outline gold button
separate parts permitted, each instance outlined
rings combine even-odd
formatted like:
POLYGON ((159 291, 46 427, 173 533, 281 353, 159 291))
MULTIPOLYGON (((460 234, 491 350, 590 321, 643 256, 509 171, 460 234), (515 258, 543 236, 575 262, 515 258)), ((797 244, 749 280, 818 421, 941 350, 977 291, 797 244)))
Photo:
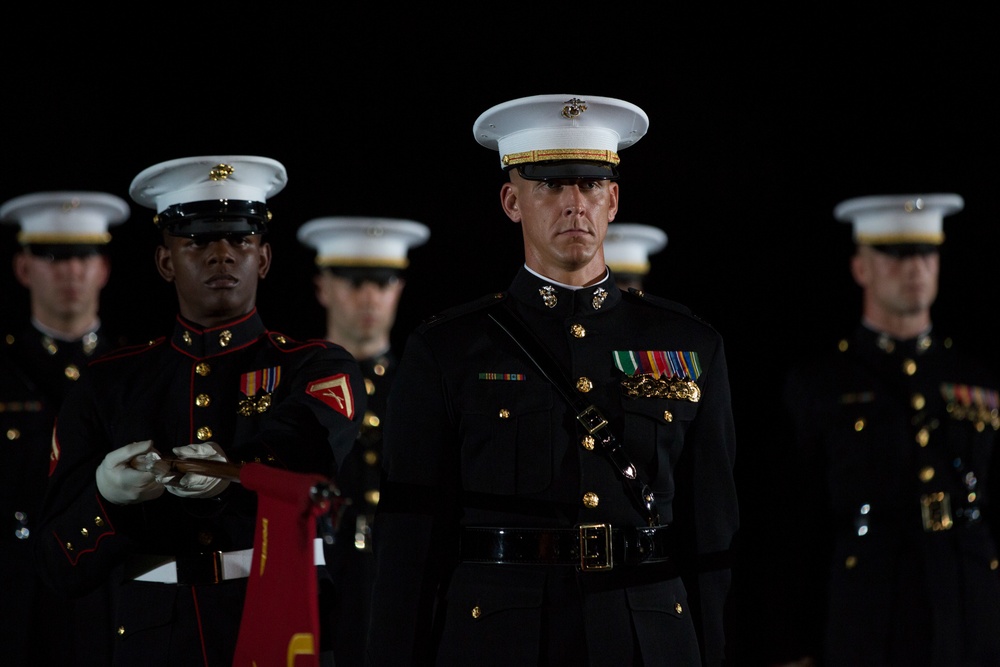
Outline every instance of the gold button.
POLYGON ((915 374, 917 370, 917 365, 915 361, 908 359, 903 362, 902 369, 906 375, 911 376, 915 374))
POLYGON ((16 428, 11 427, 6 432, 6 438, 12 441, 17 440, 21 437, 21 432, 16 428))
POLYGON ((999 565, 997 559, 994 559, 990 561, 990 569, 993 570, 997 570, 999 565))
POLYGON ((286 343, 286 339, 285 336, 279 334, 275 336, 275 340, 280 344, 282 344, 282 345, 286 343))
POLYGON ((597 494, 592 492, 588 492, 584 494, 582 499, 583 505, 588 508, 596 508, 599 503, 599 498, 597 494))
POLYGON ((227 329, 220 332, 219 337, 219 343, 221 347, 227 347, 231 342, 233 335, 231 331, 227 329))
POLYGON ((196 373, 201 376, 206 376, 210 374, 211 370, 210 365, 204 362, 200 362, 202 363, 197 364, 195 368, 196 373))
POLYGON ((386 366, 380 363, 373 366, 373 371, 377 376, 381 377, 385 375, 386 371, 386 366))
POLYGON ((372 450, 368 450, 364 453, 363 457, 366 464, 372 466, 377 465, 379 458, 378 453, 372 450))
POLYGON ((933 479, 935 475, 935 471, 933 467, 928 466, 921 469, 919 475, 919 479, 923 482, 928 482, 933 479))
POLYGON ((199 394, 196 398, 195 402, 198 407, 207 407, 210 405, 211 401, 210 397, 206 394, 199 394))
POLYGON ((80 532, 83 537, 85 537, 89 536, 89 532, 87 528, 83 527, 80 532))
POLYGON ((675 608, 675 613, 680 614, 683 612, 683 607, 678 601, 675 605, 674 610, 675 608))
POLYGON ((841 352, 846 352, 849 347, 849 343, 846 339, 841 339, 838 344, 838 350, 841 352))
POLYGON ((75 550, 75 549, 74 545, 70 542, 66 542, 64 545, 66 550, 71 552, 75 550))
POLYGON ((581 444, 583 448, 589 451, 593 450, 595 446, 595 440, 592 436, 588 434, 582 438, 581 444))
POLYGON ((373 381, 368 378, 364 378, 366 394, 370 396, 375 393, 375 386, 373 381))
POLYGON ((203 426, 198 429, 196 433, 199 440, 204 441, 209 440, 212 436, 212 430, 208 427, 203 426))
POLYGON ((184 343, 188 346, 192 346, 192 338, 189 332, 188 331, 184 331, 182 335, 182 339, 184 343))
POLYGON ((917 433, 915 438, 920 447, 926 447, 929 441, 929 430, 926 428, 921 428, 917 433))
POLYGON ((473 619, 478 619, 481 617, 482 613, 481 608, 478 606, 474 606, 471 611, 471 615, 473 619))
POLYGON ((368 490, 364 492, 364 497, 367 503, 373 505, 377 505, 379 501, 380 495, 379 490, 368 490))
POLYGON ((592 381, 585 377, 580 377, 576 382, 576 388, 579 392, 584 393, 588 393, 593 387, 592 381))
POLYGON ((862 431, 865 427, 866 424, 864 418, 859 418, 861 419, 856 420, 854 426, 855 431, 858 432, 862 431))
POLYGON ((667 410, 665 410, 663 414, 664 421, 670 423, 673 421, 673 416, 671 411, 667 410))
POLYGON ((371 412, 366 412, 363 419, 363 424, 368 427, 372 428, 376 428, 380 425, 380 421, 379 417, 375 414, 371 412))
POLYGON ((582 338, 586 336, 586 331, 584 327, 580 324, 573 324, 570 328, 571 333, 574 337, 578 338, 582 338))
POLYGON ((104 526, 104 522, 103 517, 99 516, 95 517, 94 522, 95 526, 102 527, 104 526))
POLYGON ((509 410, 505 408, 501 408, 499 411, 499 418, 501 419, 505 419, 509 418, 511 414, 509 410))
POLYGON ((857 557, 853 555, 849 555, 845 560, 845 569, 853 569, 857 564, 857 557))
POLYGON ((118 626, 117 630, 117 634, 120 636, 124 636, 125 632, 125 630, 124 626, 118 626))
POLYGON ((922 410, 926 403, 925 397, 919 393, 915 393, 911 399, 911 403, 912 407, 916 410, 922 410))
POLYGON ((70 364, 64 370, 64 376, 70 380, 75 381, 80 378, 80 371, 76 365, 70 364))

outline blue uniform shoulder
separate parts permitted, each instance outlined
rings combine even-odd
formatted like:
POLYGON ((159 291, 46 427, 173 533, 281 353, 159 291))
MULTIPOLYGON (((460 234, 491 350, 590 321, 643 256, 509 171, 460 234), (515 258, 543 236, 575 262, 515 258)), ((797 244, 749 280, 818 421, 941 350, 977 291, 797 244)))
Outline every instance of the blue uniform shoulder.
POLYGON ((91 366, 94 366, 111 363, 124 359, 128 359, 160 349, 169 343, 169 339, 165 337, 159 337, 144 343, 139 343, 128 345, 124 345, 104 353, 97 357, 91 362, 91 366))
POLYGON ((695 314, 689 307, 681 303, 666 298, 652 295, 647 292, 632 289, 622 292, 623 301, 630 303, 639 304, 652 307, 663 310, 667 310, 687 318, 694 322, 709 328, 715 330, 714 326, 699 315, 695 314))
POLYGON ((271 345, 281 350, 289 351, 301 348, 307 346, 317 346, 321 347, 328 346, 333 346, 334 344, 324 339, 313 339, 299 340, 280 332, 268 330, 267 335, 271 345))
POLYGON ((312 358, 316 355, 321 355, 325 358, 353 358, 342 346, 326 339, 312 338, 300 340, 279 332, 268 331, 267 335, 270 346, 280 353, 287 355, 293 355, 302 359, 312 358))
POLYGON ((470 314, 478 313, 504 301, 507 297, 505 293, 498 292, 487 295, 471 301, 444 310, 423 320, 417 328, 417 332, 423 332, 442 324, 470 314))
POLYGON ((690 308, 676 301, 653 295, 643 291, 632 289, 622 292, 623 300, 635 303, 642 303, 674 311, 686 315, 693 315, 690 308))

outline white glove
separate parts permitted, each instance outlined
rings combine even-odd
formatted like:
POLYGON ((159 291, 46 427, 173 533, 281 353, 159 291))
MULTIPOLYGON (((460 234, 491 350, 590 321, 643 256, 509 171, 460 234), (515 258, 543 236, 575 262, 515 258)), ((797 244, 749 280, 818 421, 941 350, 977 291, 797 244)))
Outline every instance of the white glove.
MULTIPOLYGON (((228 486, 231 480, 189 472, 178 479, 170 482, 166 487, 169 492, 180 497, 211 498, 223 492, 228 486)), ((174 448, 173 452, 179 459, 200 459, 227 462, 227 458, 218 444, 213 442, 191 444, 174 448)))
POLYGON ((143 458, 159 458, 159 454, 152 446, 152 440, 145 440, 131 443, 112 451, 107 454, 96 471, 96 481, 98 489, 102 496, 113 504, 122 505, 134 504, 157 498, 163 493, 165 486, 157 480, 157 475, 142 463, 143 458))

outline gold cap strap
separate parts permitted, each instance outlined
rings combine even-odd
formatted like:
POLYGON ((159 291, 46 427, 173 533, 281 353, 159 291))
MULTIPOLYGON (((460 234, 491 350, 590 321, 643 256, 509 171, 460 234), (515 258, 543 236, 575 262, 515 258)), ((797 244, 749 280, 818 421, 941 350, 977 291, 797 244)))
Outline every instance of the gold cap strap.
POLYGON ((560 160, 579 160, 603 162, 618 166, 620 160, 618 155, 615 151, 605 150, 583 149, 543 149, 507 154, 502 157, 502 163, 506 166, 515 166, 520 164, 560 160))

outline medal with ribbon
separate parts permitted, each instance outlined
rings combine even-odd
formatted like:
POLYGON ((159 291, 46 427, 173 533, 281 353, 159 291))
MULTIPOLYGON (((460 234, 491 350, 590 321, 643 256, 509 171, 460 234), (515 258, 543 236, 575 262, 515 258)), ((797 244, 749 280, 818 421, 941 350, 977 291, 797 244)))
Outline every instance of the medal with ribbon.
POLYGON ((271 395, 280 382, 281 370, 280 366, 250 372, 242 375, 240 382, 241 393, 245 396, 238 402, 238 414, 247 417, 266 412, 271 405, 271 395))
POLYGON ((636 398, 665 398, 698 402, 700 398, 700 389, 696 383, 701 371, 697 352, 691 351, 614 351, 613 355, 615 366, 627 376, 621 382, 626 396, 636 398))

